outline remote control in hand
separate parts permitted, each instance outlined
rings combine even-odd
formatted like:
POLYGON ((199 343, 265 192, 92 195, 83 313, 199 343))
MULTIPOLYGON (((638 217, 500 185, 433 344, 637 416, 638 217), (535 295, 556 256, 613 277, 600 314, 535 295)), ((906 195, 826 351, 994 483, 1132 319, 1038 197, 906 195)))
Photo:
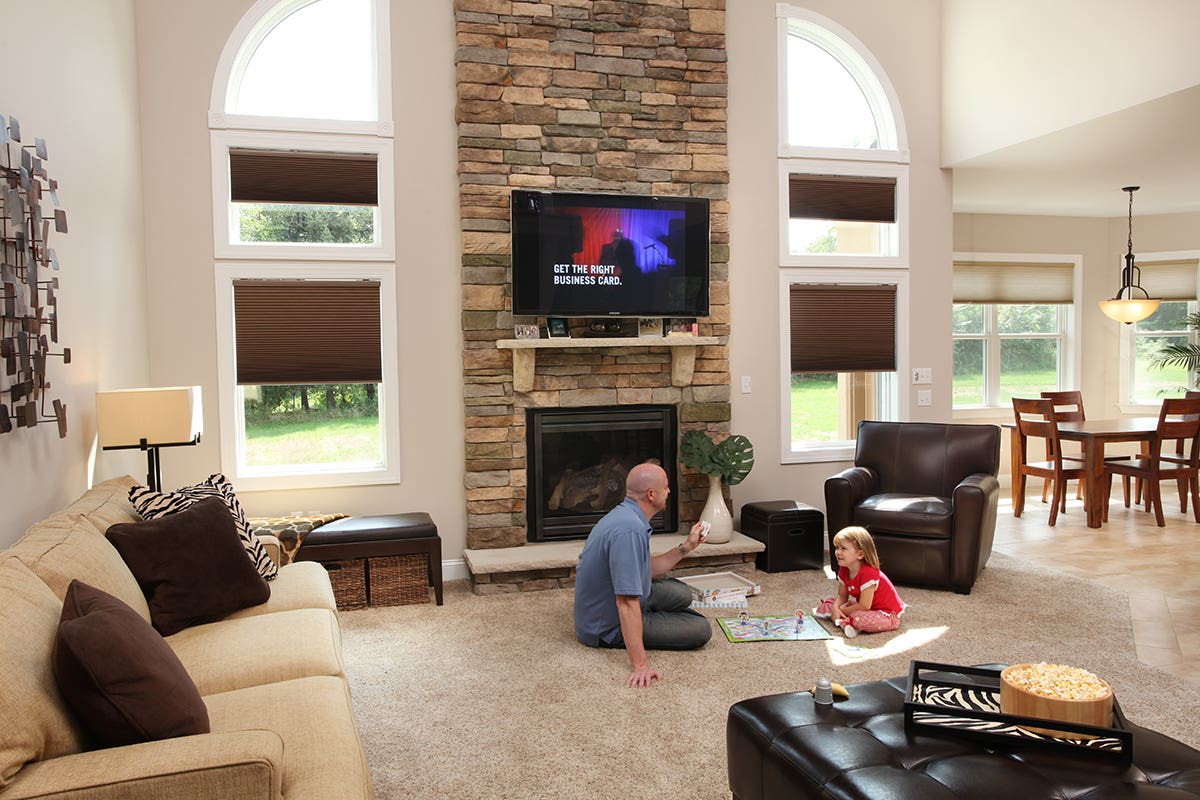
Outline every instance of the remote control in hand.
POLYGON ((711 529, 711 523, 704 521, 700 522, 701 529, 699 535, 700 540, 702 541, 706 539, 711 529))

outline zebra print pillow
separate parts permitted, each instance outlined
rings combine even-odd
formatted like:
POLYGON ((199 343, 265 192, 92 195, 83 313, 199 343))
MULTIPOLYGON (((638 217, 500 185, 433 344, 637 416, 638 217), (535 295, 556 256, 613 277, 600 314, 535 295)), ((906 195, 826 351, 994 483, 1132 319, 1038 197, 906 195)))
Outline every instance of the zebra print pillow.
POLYGON ((179 512, 208 497, 218 497, 223 501, 233 517, 237 531, 248 556, 258 572, 265 580, 272 580, 278 575, 278 568, 256 536, 252 534, 245 513, 234 492, 232 485, 223 474, 215 473, 199 484, 181 488, 169 493, 160 493, 143 486, 136 486, 130 489, 129 498, 136 511, 146 520, 161 518, 179 512))

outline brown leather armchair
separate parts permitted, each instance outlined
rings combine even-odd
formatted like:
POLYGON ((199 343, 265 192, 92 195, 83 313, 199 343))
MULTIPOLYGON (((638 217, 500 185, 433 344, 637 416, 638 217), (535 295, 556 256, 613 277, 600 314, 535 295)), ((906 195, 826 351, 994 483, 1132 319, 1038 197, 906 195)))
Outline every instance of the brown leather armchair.
POLYGON ((837 568, 832 556, 832 536, 843 527, 857 524, 872 532, 884 572, 896 583, 931 586, 968 594, 990 556, 993 543, 999 495, 998 473, 1001 429, 994 425, 971 425, 861 421, 858 428, 855 465, 825 480, 825 493, 831 565, 837 568))

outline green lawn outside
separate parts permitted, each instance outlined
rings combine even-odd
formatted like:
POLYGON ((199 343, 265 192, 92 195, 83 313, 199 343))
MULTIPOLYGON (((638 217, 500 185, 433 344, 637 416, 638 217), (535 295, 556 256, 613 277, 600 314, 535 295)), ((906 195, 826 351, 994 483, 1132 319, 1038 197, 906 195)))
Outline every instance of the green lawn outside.
POLYGON ((256 423, 249 419, 246 424, 246 460, 248 466, 257 467, 309 464, 326 464, 356 462, 377 462, 381 460, 378 417, 373 416, 360 417, 318 418, 285 422, 256 423))

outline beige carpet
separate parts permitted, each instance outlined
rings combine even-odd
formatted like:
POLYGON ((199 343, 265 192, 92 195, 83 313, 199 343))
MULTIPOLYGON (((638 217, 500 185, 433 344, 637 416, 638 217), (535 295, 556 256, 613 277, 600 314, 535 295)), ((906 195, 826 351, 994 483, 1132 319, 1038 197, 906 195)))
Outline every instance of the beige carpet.
MULTIPOLYGON (((704 650, 685 653, 651 653, 651 664, 664 673, 664 682, 644 691, 625 688, 629 662, 624 651, 592 650, 575 642, 571 621, 572 591, 562 590, 477 598, 462 581, 447 585, 445 606, 405 606, 342 613, 345 658, 359 726, 380 800, 396 798, 598 798, 727 798, 725 735, 726 709, 739 699, 806 688, 821 674, 845 684, 905 674, 912 658, 958 664, 1044 660, 1086 667, 1110 681, 1129 719, 1200 747, 1194 716, 1200 708, 1200 687, 1141 664, 1135 658, 1127 598, 1106 588, 995 554, 970 596, 899 587, 910 608, 899 631, 824 642, 728 643, 718 629, 704 650)), ((764 593, 750 600, 750 614, 787 614, 832 592, 833 584, 817 571, 758 574, 764 593)), ((736 616, 734 609, 707 611, 709 617, 736 616)))

